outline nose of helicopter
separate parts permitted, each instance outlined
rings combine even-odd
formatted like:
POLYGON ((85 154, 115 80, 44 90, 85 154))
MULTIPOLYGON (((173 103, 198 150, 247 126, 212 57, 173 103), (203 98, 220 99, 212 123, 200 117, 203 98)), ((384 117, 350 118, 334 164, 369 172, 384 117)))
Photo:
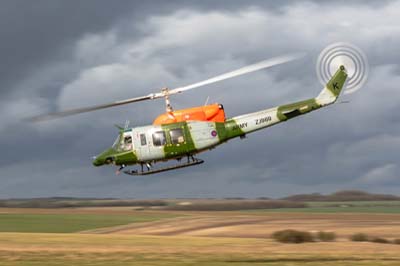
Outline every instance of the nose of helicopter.
POLYGON ((92 164, 97 167, 100 166, 104 165, 105 163, 105 156, 103 156, 103 152, 102 154, 95 156, 93 158, 92 164))
POLYGON ((97 166, 101 166, 107 163, 106 162, 106 161, 114 151, 110 148, 111 149, 108 149, 98 155, 93 157, 93 159, 92 164, 97 167, 97 166))
POLYGON ((97 167, 98 166, 100 166, 104 164, 104 160, 103 162, 100 158, 97 157, 99 156, 94 156, 93 159, 92 164, 97 167))
POLYGON ((98 155, 93 157, 93 159, 92 164, 97 167, 98 166, 106 165, 110 164, 119 165, 130 165, 134 164, 138 162, 137 157, 135 151, 131 150, 132 151, 118 151, 113 148, 109 148, 98 155))

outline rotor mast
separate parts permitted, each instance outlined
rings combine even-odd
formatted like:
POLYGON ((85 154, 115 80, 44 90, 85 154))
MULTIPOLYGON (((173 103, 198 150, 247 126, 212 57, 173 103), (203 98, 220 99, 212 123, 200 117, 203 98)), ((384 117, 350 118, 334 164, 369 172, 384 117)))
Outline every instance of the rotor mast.
POLYGON ((164 89, 163 87, 161 91, 164 97, 165 101, 166 108, 166 112, 169 113, 173 112, 173 110, 169 97, 170 95, 169 90, 166 86, 164 89))

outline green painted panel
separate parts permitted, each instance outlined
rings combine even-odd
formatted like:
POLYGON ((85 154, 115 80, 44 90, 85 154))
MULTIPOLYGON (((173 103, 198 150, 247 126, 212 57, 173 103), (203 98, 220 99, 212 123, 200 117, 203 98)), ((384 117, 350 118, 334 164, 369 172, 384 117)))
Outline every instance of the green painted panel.
POLYGON ((345 70, 344 66, 340 66, 340 67, 336 72, 329 82, 327 83, 326 87, 332 92, 334 96, 338 97, 343 87, 347 77, 347 73, 343 70, 345 70))
POLYGON ((225 140, 245 135, 244 131, 241 128, 234 119, 229 119, 224 123, 225 131, 223 134, 225 140))
POLYGON ((137 156, 132 151, 129 151, 125 152, 121 152, 114 154, 115 162, 118 165, 126 164, 125 165, 133 164, 137 163, 137 156))
POLYGON ((284 105, 278 107, 277 111, 277 115, 280 121, 285 121, 292 118, 312 111, 320 108, 321 106, 316 102, 315 98, 310 98, 312 99, 309 99, 293 103, 284 105))
POLYGON ((187 155, 196 151, 193 140, 191 136, 190 131, 186 122, 179 122, 181 123, 177 123, 162 125, 162 129, 166 132, 167 139, 167 143, 164 147, 165 157, 168 158, 173 158, 187 155), (173 144, 171 139, 170 132, 170 131, 174 129, 182 129, 184 136, 184 141, 183 143, 173 144))

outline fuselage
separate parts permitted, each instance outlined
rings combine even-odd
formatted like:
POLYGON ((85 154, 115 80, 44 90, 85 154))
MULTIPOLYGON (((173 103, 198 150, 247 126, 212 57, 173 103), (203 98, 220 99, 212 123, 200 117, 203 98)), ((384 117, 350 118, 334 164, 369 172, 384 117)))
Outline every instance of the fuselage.
POLYGON ((96 157, 93 163, 97 166, 104 164, 127 165, 168 160, 196 154, 203 151, 211 149, 231 139, 238 137, 242 137, 249 133, 268 127, 287 120, 296 116, 318 109, 321 105, 317 103, 315 99, 308 100, 273 108, 228 119, 224 122, 196 121, 188 121, 158 125, 153 125, 131 128, 121 131, 117 139, 112 147, 96 157))
MULTIPOLYGON (((159 125, 157 124, 121 130, 119 135, 113 146, 96 157, 93 162, 96 167, 105 164, 111 164, 123 166, 137 164, 143 164, 182 158, 185 156, 191 156, 203 151, 211 149, 236 137, 242 137, 249 133, 259 130, 310 112, 334 103, 337 99, 342 89, 347 76, 344 67, 340 67, 332 78, 326 85, 317 97, 272 108, 227 119, 223 121, 219 118, 215 121, 208 121, 186 120, 187 116, 182 114, 181 119, 186 121, 168 123, 159 125)), ((217 112, 224 109, 217 106, 217 112)))

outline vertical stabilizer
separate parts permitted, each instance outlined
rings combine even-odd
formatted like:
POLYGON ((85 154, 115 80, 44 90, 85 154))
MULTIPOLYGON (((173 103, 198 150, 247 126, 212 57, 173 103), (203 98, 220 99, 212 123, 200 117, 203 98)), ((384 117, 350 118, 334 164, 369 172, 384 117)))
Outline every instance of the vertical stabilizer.
POLYGON ((342 64, 340 67, 333 76, 328 82, 324 88, 316 98, 317 103, 323 106, 327 105, 332 104, 336 101, 342 90, 347 77, 347 73, 345 68, 342 64))

